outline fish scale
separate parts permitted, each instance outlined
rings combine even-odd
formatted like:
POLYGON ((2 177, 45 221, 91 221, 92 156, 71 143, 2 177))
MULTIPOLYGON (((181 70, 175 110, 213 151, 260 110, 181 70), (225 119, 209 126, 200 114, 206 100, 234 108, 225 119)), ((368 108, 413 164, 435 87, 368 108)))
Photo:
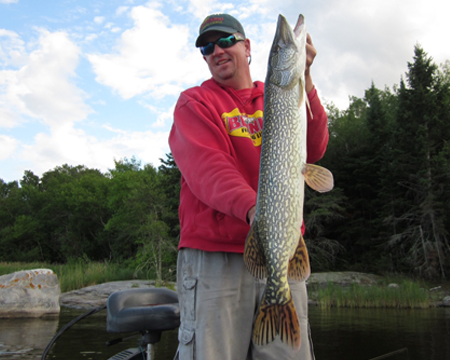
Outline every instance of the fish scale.
POLYGON ((266 287, 255 320, 253 336, 253 342, 258 345, 264 345, 272 341, 277 335, 284 342, 296 349, 300 348, 301 340, 299 323, 288 282, 288 277, 297 280, 305 280, 310 274, 308 253, 301 232, 303 217, 304 187, 305 181, 316 190, 321 192, 331 190, 333 186, 332 174, 327 170, 318 166, 306 164, 306 146, 307 126, 305 82, 304 75, 306 63, 306 30, 302 14, 293 31, 284 17, 280 14, 270 55, 265 87, 263 125, 259 180, 255 219, 247 237, 244 254, 244 261, 251 274, 258 278, 267 277, 266 287))

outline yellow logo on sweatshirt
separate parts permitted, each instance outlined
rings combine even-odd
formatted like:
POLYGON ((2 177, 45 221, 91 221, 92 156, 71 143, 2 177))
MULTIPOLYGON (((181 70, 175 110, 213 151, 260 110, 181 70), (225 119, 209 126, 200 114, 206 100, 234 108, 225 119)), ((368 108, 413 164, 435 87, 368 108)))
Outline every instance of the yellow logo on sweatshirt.
POLYGON ((258 110, 253 114, 249 114, 241 113, 237 108, 229 113, 223 113, 221 117, 225 124, 227 131, 230 136, 243 137, 250 138, 255 146, 260 146, 262 139, 263 115, 263 111, 258 110))

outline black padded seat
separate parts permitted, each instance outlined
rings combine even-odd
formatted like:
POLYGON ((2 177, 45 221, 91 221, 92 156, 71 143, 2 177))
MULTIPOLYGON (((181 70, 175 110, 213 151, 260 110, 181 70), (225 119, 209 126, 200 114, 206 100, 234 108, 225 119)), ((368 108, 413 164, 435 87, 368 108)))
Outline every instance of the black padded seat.
POLYGON ((171 290, 162 288, 147 288, 145 289, 132 289, 116 292, 110 295, 107 302, 107 332, 132 332, 139 331, 156 332, 175 329, 180 325, 180 315, 177 292, 171 290))

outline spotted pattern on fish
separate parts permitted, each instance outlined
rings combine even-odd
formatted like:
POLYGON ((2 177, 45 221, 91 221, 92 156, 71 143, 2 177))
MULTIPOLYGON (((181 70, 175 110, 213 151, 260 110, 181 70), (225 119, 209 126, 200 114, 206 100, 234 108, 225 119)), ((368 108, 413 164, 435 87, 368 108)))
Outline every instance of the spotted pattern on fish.
POLYGON ((319 191, 326 191, 332 188, 332 176, 328 170, 312 165, 306 164, 306 146, 307 126, 305 82, 304 75, 306 63, 306 28, 301 14, 293 31, 284 17, 280 14, 274 40, 270 54, 265 90, 262 141, 259 182, 255 218, 246 241, 244 260, 249 271, 256 277, 261 278, 267 276, 266 288, 254 324, 253 342, 258 345, 263 345, 273 341, 276 336, 280 336, 281 340, 296 349, 300 348, 301 340, 299 321, 289 287, 288 277, 299 280, 305 280, 310 274, 309 259, 306 246, 301 233, 303 215, 304 187, 305 181, 319 191))

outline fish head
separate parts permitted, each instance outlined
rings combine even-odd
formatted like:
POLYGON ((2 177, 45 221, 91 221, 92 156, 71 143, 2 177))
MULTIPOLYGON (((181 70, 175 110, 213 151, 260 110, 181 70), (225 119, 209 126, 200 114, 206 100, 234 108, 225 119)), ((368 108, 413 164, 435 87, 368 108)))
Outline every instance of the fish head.
POLYGON ((276 32, 269 57, 267 79, 265 80, 277 86, 284 88, 291 88, 299 84, 300 78, 304 75, 306 63, 306 28, 303 15, 300 15, 296 25, 294 29, 292 29, 285 17, 280 14, 278 20, 276 32))

